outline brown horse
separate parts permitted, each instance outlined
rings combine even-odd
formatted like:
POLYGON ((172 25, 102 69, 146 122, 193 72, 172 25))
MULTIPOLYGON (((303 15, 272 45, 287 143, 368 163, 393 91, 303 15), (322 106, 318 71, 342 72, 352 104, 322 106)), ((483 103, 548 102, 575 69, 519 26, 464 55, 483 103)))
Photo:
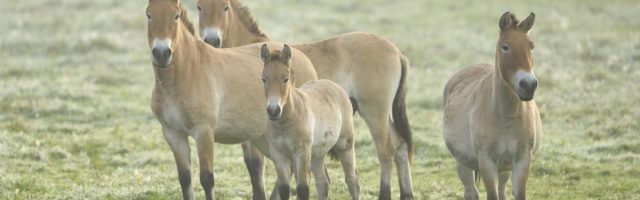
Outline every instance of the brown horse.
MULTIPOLYGON (((409 199, 413 197, 410 168, 413 150, 410 127, 407 117, 405 101, 406 89, 406 81, 408 73, 408 61, 391 42, 375 35, 363 33, 347 33, 317 42, 293 45, 292 47, 301 51, 307 55, 313 64, 319 77, 333 81, 346 91, 352 102, 355 111, 359 112, 368 125, 375 143, 381 168, 380 191, 379 195, 380 199, 391 199, 390 188, 394 159, 396 164, 400 185, 401 199, 409 199)), ((198 0, 198 8, 200 15, 199 27, 201 35, 206 42, 216 47, 235 47, 258 42, 271 41, 259 28, 248 9, 244 7, 236 0, 198 0)), ((254 188, 254 199, 264 199, 264 187, 260 185, 262 181, 262 174, 256 170, 262 169, 262 161, 248 145, 244 144, 243 148, 254 188)))
POLYGON ((280 199, 289 199, 289 179, 291 172, 295 170, 297 194, 298 199, 309 199, 309 189, 308 185, 309 171, 313 172, 316 182, 317 198, 323 200, 328 199, 329 179, 324 162, 325 155, 329 152, 341 161, 345 174, 345 180, 348 186, 352 199, 359 199, 359 185, 353 141, 353 131, 352 108, 347 94, 336 84, 327 80, 310 81, 302 85, 299 89, 294 87, 296 74, 291 68, 292 55, 289 46, 285 45, 282 51, 275 50, 270 52, 265 43, 261 50, 261 57, 264 63, 262 78, 266 99, 266 108, 269 119, 265 128, 265 135, 268 141, 270 149, 270 157, 276 167, 278 178, 276 185, 279 190, 280 199))
POLYGON ((532 41, 528 34, 533 25, 535 17, 533 13, 522 22, 518 22, 513 14, 506 12, 499 20, 500 33, 496 48, 495 65, 483 64, 470 65, 455 74, 449 81, 444 90, 444 122, 443 132, 446 145, 457 162, 456 166, 459 177, 465 187, 465 199, 478 199, 478 192, 473 178, 479 176, 483 179, 488 199, 506 199, 505 185, 509 178, 511 170, 514 199, 526 199, 525 192, 526 184, 533 155, 540 146, 541 130, 541 122, 536 103, 532 100, 537 87, 537 80, 533 72, 533 59, 531 50, 534 46, 532 41))
MULTIPOLYGON (((193 137, 196 143, 200 166, 200 180, 205 192, 206 199, 214 199, 213 150, 213 142, 230 144, 248 141, 264 140, 263 134, 266 117, 263 112, 264 95, 260 94, 262 90, 260 79, 262 69, 259 57, 260 45, 250 45, 239 48, 223 49, 215 49, 198 39, 194 33, 194 28, 186 13, 177 0, 150 0, 146 10, 148 21, 148 43, 151 51, 155 80, 151 103, 152 110, 162 126, 164 136, 174 155, 184 199, 193 199, 191 180, 189 136, 193 137)), ((317 78, 311 63, 300 51, 291 51, 295 56, 292 62, 301 83, 317 78)), ((281 48, 283 44, 268 44, 281 48)))

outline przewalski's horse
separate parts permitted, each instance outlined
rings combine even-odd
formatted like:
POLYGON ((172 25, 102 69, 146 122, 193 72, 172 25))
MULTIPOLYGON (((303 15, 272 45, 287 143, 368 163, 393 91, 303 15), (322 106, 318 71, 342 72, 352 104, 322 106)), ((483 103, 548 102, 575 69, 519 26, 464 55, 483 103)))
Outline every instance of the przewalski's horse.
MULTIPOLYGON (((394 159, 398 171, 401 199, 408 199, 413 197, 411 181, 410 164, 413 152, 413 145, 409 123, 407 116, 405 101, 407 78, 409 65, 408 61, 391 42, 375 35, 355 32, 340 35, 321 41, 290 46, 305 53, 313 63, 319 78, 328 79, 340 85, 347 93, 352 101, 353 107, 365 119, 375 143, 381 168, 380 191, 379 195, 380 199, 389 199, 393 165, 394 159)), ((199 30, 205 41, 216 47, 235 47, 258 42, 271 41, 260 29, 247 8, 242 6, 238 0, 198 0, 199 20, 199 30)), ((264 187, 259 185, 262 181, 262 175, 253 169, 262 169, 262 163, 260 155, 253 155, 248 144, 243 144, 245 159, 251 175, 254 188, 254 199, 264 199, 264 187)))
POLYGON ((456 165, 458 174, 465 188, 465 199, 478 199, 478 192, 473 178, 479 175, 484 182, 488 199, 505 199, 505 185, 512 170, 512 182, 515 199, 525 199, 525 189, 533 154, 540 148, 541 128, 540 116, 536 104, 532 99, 537 86, 537 80, 533 72, 533 59, 531 50, 535 46, 528 34, 534 23, 535 16, 533 13, 520 24, 513 14, 506 12, 499 20, 500 33, 496 49, 495 66, 487 64, 476 64, 465 67, 451 78, 444 89, 444 122, 443 133, 446 145, 457 161, 456 165))
POLYGON ((308 172, 312 171, 316 181, 317 198, 324 200, 328 199, 329 179, 324 162, 325 154, 330 152, 341 161, 345 174, 345 180, 348 186, 352 199, 359 199, 359 180, 355 160, 352 109, 348 96, 340 87, 331 81, 325 80, 312 81, 302 85, 299 89, 294 87, 296 75, 291 66, 291 49, 285 44, 282 51, 276 50, 270 52, 266 44, 261 47, 261 58, 264 64, 262 78, 266 100, 267 113, 269 120, 265 127, 265 135, 268 141, 270 149, 270 157, 276 167, 278 176, 276 185, 281 199, 289 199, 289 180, 292 168, 295 172, 296 176, 298 199, 309 199, 308 172))
MULTIPOLYGON (((148 43, 151 49, 155 81, 152 97, 151 106, 153 112, 162 126, 164 136, 174 155, 184 199, 193 199, 191 180, 189 136, 193 137, 196 143, 200 166, 200 180, 205 192, 206 199, 214 199, 213 150, 214 141, 218 143, 239 143, 251 140, 259 140, 263 136, 264 126, 267 120, 263 110, 264 95, 262 95, 262 85, 259 80, 262 69, 259 57, 260 48, 259 44, 229 49, 215 49, 196 38, 194 28, 186 13, 177 0, 150 0, 146 10, 148 21, 148 43)), ((292 51, 294 58, 292 62, 301 82, 318 79, 310 62, 300 51, 292 51)), ((269 44, 280 47, 283 44, 269 44)))

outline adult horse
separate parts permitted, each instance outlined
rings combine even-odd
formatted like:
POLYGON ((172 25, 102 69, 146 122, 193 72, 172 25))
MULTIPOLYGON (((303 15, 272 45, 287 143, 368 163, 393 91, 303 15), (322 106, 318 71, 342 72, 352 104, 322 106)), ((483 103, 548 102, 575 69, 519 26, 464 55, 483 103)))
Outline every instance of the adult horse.
POLYGON ((540 146, 541 130, 541 123, 539 113, 533 97, 537 87, 537 80, 533 72, 533 59, 531 50, 535 46, 528 34, 534 23, 535 16, 532 12, 524 21, 518 22, 513 14, 506 11, 499 20, 500 33, 495 54, 495 66, 487 64, 478 64, 467 66, 455 74, 448 82, 444 90, 444 120, 443 132, 446 145, 456 161, 457 172, 465 188, 465 199, 478 199, 478 192, 473 178, 480 176, 483 180, 486 190, 487 199, 506 199, 505 186, 512 170, 512 182, 515 199, 525 199, 525 190, 532 158, 534 154, 540 146))
MULTIPOLYGON (((263 131, 266 121, 263 104, 264 100, 263 89, 260 79, 262 70, 262 63, 259 58, 260 44, 228 49, 215 49, 195 37, 193 24, 189 20, 186 13, 177 0, 150 0, 146 10, 148 21, 148 43, 150 47, 155 79, 155 84, 152 96, 151 107, 153 112, 162 126, 163 134, 173 153, 177 167, 178 175, 184 199, 194 199, 191 181, 189 136, 193 137, 196 143, 200 167, 200 181, 205 192, 206 199, 215 199, 213 191, 214 182, 213 167, 213 142, 231 144, 254 140, 264 141, 263 131)), ((294 67, 299 74, 300 84, 317 78, 311 63, 301 52, 292 50, 294 67)), ((269 44, 280 49, 283 44, 269 44)))
MULTIPOLYGON (((319 78, 328 79, 336 83, 348 93, 355 111, 357 110, 366 122, 374 140, 381 168, 380 190, 379 199, 391 199, 390 189, 393 165, 395 160, 400 184, 401 199, 409 199, 413 198, 410 167, 413 151, 413 145, 410 127, 407 117, 405 101, 407 79, 409 64, 407 59, 392 43, 385 39, 372 34, 356 32, 339 35, 322 41, 292 45, 292 47, 301 51, 309 57, 315 68, 319 78)), ((198 9, 200 14, 199 29, 204 41, 216 47, 235 47, 258 42, 271 41, 260 29, 247 8, 242 6, 238 0, 198 0, 198 9)), ((252 177, 252 183, 254 190, 254 199, 264 199, 264 187, 262 182, 263 157, 248 144, 243 144, 246 164, 252 177)))

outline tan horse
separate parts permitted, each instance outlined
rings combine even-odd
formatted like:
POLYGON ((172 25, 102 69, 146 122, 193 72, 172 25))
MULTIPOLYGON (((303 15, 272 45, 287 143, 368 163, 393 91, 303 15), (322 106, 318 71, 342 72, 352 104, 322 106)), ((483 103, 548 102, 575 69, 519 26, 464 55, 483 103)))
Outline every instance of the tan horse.
POLYGON ((289 46, 285 45, 282 51, 269 51, 266 44, 261 47, 261 58, 264 63, 262 78, 266 99, 266 108, 269 120, 265 127, 265 134, 269 144, 271 158, 276 168, 278 176, 276 186, 279 190, 280 199, 289 199, 289 178, 293 167, 296 174, 297 189, 298 199, 309 199, 308 172, 312 171, 316 181, 316 187, 319 199, 324 200, 328 199, 329 179, 324 162, 324 157, 329 151, 341 161, 345 174, 345 180, 348 186, 352 199, 359 199, 359 180, 355 160, 353 132, 352 108, 348 96, 339 86, 328 80, 313 81, 306 83, 298 89, 294 87, 296 75, 291 67, 292 54, 289 46))
MULTIPOLYGON (((292 47, 305 53, 313 63, 319 78, 328 79, 336 83, 348 93, 354 108, 365 119, 375 143, 381 167, 380 191, 379 195, 380 199, 390 199, 390 189, 393 165, 394 159, 397 168, 400 185, 401 199, 409 199, 413 197, 410 168, 413 150, 413 145, 410 128, 405 106, 406 82, 408 71, 408 61, 391 42, 375 35, 363 33, 348 33, 317 42, 293 45, 292 47)), ((198 0, 198 8, 200 15, 200 32, 206 42, 216 47, 235 47, 258 42, 271 41, 259 28, 248 9, 244 7, 236 0, 198 0)), ((254 199, 264 199, 264 187, 259 185, 262 181, 262 175, 255 171, 263 168, 261 158, 245 144, 243 148, 254 187, 254 199)))
MULTIPOLYGON (((151 49, 153 66, 156 81, 153 91, 151 105, 153 112, 162 126, 164 136, 174 155, 184 199, 193 199, 191 180, 189 136, 193 137, 196 143, 200 166, 200 180, 205 192, 206 199, 214 199, 213 150, 213 142, 233 144, 253 140, 262 140, 266 117, 263 112, 264 95, 261 94, 262 88, 259 80, 262 70, 259 56, 260 44, 228 49, 215 49, 196 38, 192 24, 188 19, 186 13, 177 0, 150 0, 146 10, 148 21, 148 42, 151 49)), ((291 51, 295 56, 292 62, 301 82, 318 79, 309 60, 300 51, 291 51)), ((283 44, 269 44, 280 48, 283 44)))
POLYGON ((540 146, 541 130, 540 116, 535 101, 532 100, 537 86, 537 80, 533 73, 533 59, 532 55, 533 43, 528 34, 533 25, 535 17, 533 13, 520 24, 513 14, 507 12, 499 19, 500 34, 496 49, 495 66, 487 64, 478 64, 465 67, 451 78, 444 89, 444 123, 443 132, 446 145, 457 162, 456 166, 458 174, 465 187, 465 199, 478 199, 478 193, 474 180, 474 176, 479 176, 483 179, 488 199, 506 199, 505 186, 512 170, 512 182, 515 199, 525 199, 525 188, 533 155, 540 146))

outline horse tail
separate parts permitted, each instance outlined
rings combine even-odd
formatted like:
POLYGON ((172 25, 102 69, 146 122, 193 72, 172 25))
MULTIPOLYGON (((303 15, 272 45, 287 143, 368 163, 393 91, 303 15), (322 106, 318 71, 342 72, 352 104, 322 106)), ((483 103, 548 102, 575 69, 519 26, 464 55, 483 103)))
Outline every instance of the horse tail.
POLYGON ((412 138, 412 134, 409 123, 407 115, 406 99, 407 87, 407 80, 409 64, 408 59, 404 55, 400 54, 401 71, 401 75, 399 84, 393 101, 392 110, 393 125, 398 134, 403 138, 407 145, 409 163, 411 164, 413 159, 413 150, 414 150, 412 138))

